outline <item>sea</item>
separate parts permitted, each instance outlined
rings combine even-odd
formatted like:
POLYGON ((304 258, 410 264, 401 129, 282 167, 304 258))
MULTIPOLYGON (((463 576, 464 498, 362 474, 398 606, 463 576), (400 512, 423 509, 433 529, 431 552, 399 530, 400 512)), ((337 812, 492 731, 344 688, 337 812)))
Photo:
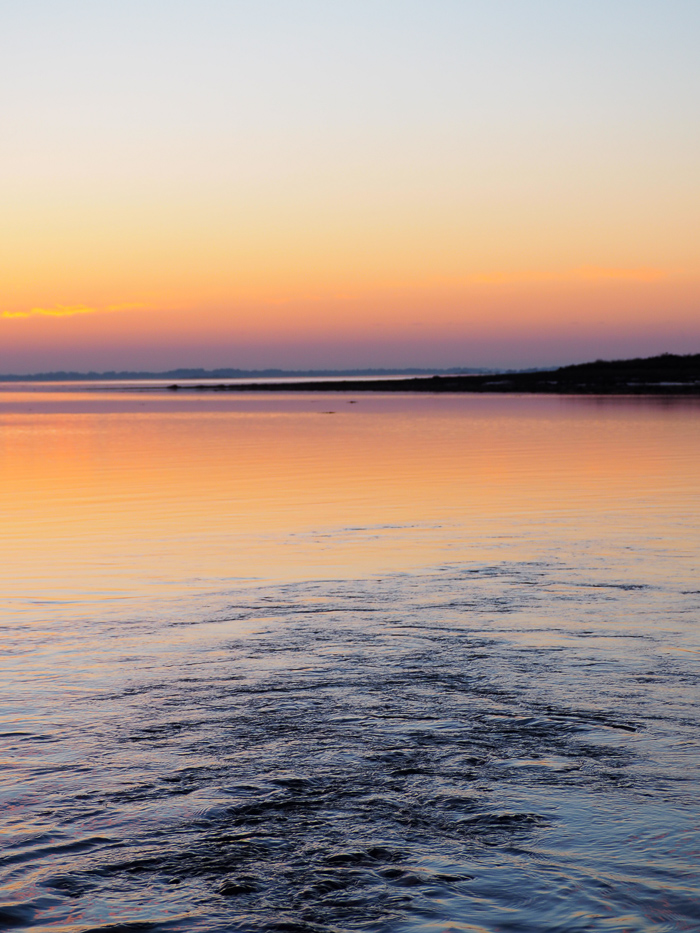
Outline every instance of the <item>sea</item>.
POLYGON ((0 929, 60 933, 187 931, 254 933, 665 933, 700 930, 700 400, 674 398, 265 392, 170 392, 164 384, 1 384, 0 389, 0 929))

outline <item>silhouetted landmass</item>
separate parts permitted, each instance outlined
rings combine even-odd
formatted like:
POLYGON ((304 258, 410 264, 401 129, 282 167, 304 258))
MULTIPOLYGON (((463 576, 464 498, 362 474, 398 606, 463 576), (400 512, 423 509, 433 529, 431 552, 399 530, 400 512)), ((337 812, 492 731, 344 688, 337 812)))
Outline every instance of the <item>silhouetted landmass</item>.
POLYGON ((233 368, 222 368, 211 370, 199 368, 182 368, 159 372, 149 371, 116 371, 94 372, 58 371, 29 374, 0 374, 0 381, 12 382, 17 381, 21 382, 100 381, 166 380, 175 379, 191 380, 196 379, 249 379, 308 378, 381 377, 403 375, 431 375, 437 372, 444 374, 482 374, 495 372, 492 368, 455 367, 446 369, 422 368, 413 368, 391 369, 384 368, 340 370, 288 370, 278 369, 248 370, 233 368))
POLYGON ((60 371, 20 375, 12 374, 0 375, 0 381, 19 382, 188 380, 190 384, 168 386, 173 390, 223 391, 314 391, 391 392, 485 392, 518 393, 700 395, 700 354, 678 355, 666 353, 659 356, 626 360, 597 361, 551 369, 508 371, 480 368, 421 369, 417 368, 394 369, 310 370, 267 369, 263 370, 182 368, 159 372, 141 371, 74 372, 60 371), (191 380, 250 380, 241 384, 217 383, 191 384, 191 380), (297 382, 268 382, 268 380, 295 378, 297 382))
POLYGON ((561 367, 555 370, 478 374, 448 374, 388 380, 384 379, 356 381, 337 379, 319 380, 311 382, 279 383, 254 382, 234 385, 225 384, 184 386, 171 385, 170 390, 191 389, 203 391, 314 391, 370 392, 487 393, 590 394, 613 395, 700 395, 700 354, 688 355, 663 354, 655 357, 626 360, 598 361, 561 367))

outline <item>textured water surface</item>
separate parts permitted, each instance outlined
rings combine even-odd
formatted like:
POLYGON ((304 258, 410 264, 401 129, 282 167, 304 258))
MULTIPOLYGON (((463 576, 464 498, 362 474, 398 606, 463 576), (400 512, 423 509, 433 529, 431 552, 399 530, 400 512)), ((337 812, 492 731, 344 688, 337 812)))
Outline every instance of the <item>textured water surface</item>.
POLYGON ((698 710, 700 667, 700 436, 697 406, 546 399, 371 399, 343 408, 332 398, 201 402, 153 401, 161 409, 138 415, 136 400, 20 396, 0 416, 1 671, 0 684, 0 928, 73 933, 159 930, 419 933, 531 931, 657 933, 700 929, 700 760, 698 710))
POLYGON ((566 566, 507 565, 445 568, 428 575, 394 575, 383 580, 312 583, 248 590, 214 619, 175 623, 166 663, 143 651, 152 639, 167 638, 167 623, 130 620, 132 651, 113 687, 65 690, 65 703, 2 735, 5 762, 17 769, 4 786, 5 926, 37 929, 376 930, 697 930, 700 881, 698 854, 698 594, 627 581, 586 579, 566 566))

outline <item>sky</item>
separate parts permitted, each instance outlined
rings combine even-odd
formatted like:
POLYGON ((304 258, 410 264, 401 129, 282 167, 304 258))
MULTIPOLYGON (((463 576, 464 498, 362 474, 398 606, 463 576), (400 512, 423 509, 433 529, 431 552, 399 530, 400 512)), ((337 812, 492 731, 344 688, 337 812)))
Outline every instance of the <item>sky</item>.
POLYGON ((0 373, 66 369, 164 369, 177 367, 308 368, 496 366, 525 367, 669 352, 700 353, 700 3, 694 0, 156 0, 0 0, 0 373))

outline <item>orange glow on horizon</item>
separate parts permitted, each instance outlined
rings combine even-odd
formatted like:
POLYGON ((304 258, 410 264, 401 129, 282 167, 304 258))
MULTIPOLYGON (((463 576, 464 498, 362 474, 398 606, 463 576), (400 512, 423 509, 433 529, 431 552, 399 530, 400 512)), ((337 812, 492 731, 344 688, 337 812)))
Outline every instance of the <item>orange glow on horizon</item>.
POLYGON ((13 143, 1 150, 0 372, 176 366, 320 367, 480 365, 521 366, 567 362, 584 357, 700 351, 700 213, 697 57, 694 15, 687 2, 677 16, 654 3, 631 15, 625 6, 551 4, 535 11, 511 5, 447 3, 380 13, 371 5, 321 5, 312 23, 283 3, 272 18, 257 5, 214 4, 204 18, 186 3, 176 15, 145 17, 129 5, 77 12, 74 30, 57 10, 38 19, 20 4, 8 20, 22 25, 6 54, 5 134, 13 143))
MULTIPOLYGON (((4 311, 1 321, 0 371, 21 371, 14 361, 42 355, 49 363, 32 368, 132 368, 127 361, 137 352, 157 348, 166 355, 149 363, 147 354, 137 368, 159 368, 159 359, 167 360, 162 368, 191 365, 230 366, 282 365, 294 369, 293 358, 311 349, 315 367, 337 366, 323 347, 374 344, 376 365, 418 365, 440 359, 446 365, 480 365, 480 345, 504 343, 500 361, 490 348, 486 362, 497 365, 513 356, 507 342, 517 340, 530 348, 522 364, 576 361, 576 341, 610 337, 624 344, 625 334, 648 341, 652 351, 687 352, 688 335, 697 331, 700 281, 692 276, 651 268, 632 269, 584 268, 555 273, 494 274, 371 287, 342 282, 344 288, 273 289, 225 298, 212 286, 207 295, 172 294, 172 303, 128 302, 97 305, 78 304, 4 311), (51 366, 52 353, 57 360, 71 355, 67 366, 51 366)), ((355 358, 345 358, 345 368, 363 364, 359 350, 355 358)))

